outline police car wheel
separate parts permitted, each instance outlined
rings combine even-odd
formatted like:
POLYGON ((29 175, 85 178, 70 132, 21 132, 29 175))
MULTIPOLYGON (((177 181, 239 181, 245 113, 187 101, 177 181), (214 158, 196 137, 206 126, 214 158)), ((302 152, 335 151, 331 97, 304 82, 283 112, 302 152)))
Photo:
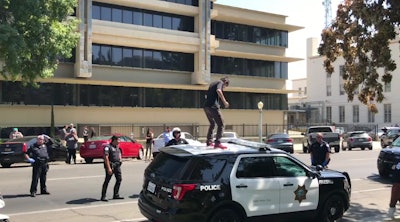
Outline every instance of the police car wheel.
POLYGON ((238 214, 238 213, 231 209, 221 209, 214 213, 209 221, 212 222, 241 222, 242 220, 242 219, 238 214))
POLYGON ((333 222, 338 219, 342 217, 344 213, 344 203, 343 199, 339 196, 337 195, 333 195, 326 200, 322 211, 320 216, 320 220, 318 221, 327 222, 333 222))

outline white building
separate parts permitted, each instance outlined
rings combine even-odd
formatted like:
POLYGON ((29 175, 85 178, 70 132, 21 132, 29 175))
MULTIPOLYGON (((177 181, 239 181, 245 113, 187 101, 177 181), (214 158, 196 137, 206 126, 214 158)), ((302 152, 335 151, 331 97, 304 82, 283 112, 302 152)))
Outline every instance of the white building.
MULTIPOLYGON (((353 101, 348 101, 348 97, 343 88, 343 80, 340 73, 341 67, 344 63, 343 59, 338 59, 334 65, 334 73, 331 75, 327 74, 323 66, 323 57, 318 55, 317 50, 319 44, 319 40, 315 38, 311 38, 307 40, 307 80, 304 86, 297 85, 294 89, 298 89, 306 87, 307 91, 307 96, 301 101, 311 114, 307 120, 308 122, 333 123, 340 125, 350 124, 359 125, 374 125, 383 126, 394 125, 400 123, 400 113, 393 111, 400 110, 400 103, 397 97, 398 93, 397 89, 400 89, 399 76, 399 69, 395 70, 392 74, 393 75, 392 82, 384 86, 384 94, 385 98, 383 102, 376 104, 379 112, 375 114, 369 111, 367 106, 361 103, 355 94, 353 101)), ((391 42, 390 48, 396 63, 400 65, 400 57, 398 40, 391 42)), ((289 100, 289 106, 292 107, 294 103, 299 103, 299 101, 289 100)), ((304 84, 304 81, 293 81, 299 84, 304 84)))

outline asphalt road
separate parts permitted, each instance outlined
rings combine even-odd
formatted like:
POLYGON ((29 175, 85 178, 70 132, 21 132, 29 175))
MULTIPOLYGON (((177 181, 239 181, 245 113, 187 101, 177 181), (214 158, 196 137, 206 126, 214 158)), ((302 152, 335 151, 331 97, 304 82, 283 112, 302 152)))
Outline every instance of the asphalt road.
MULTIPOLYGON (((38 195, 34 198, 29 196, 29 189, 31 173, 31 168, 26 164, 20 164, 10 168, 0 168, 0 190, 4 197, 6 204, 5 208, 0 209, 0 213, 9 215, 12 222, 38 222, 55 221, 59 222, 70 221, 82 222, 87 221, 105 222, 130 221, 148 221, 140 213, 137 206, 137 198, 141 188, 143 179, 143 172, 148 163, 138 160, 128 159, 122 164, 123 178, 120 194, 126 199, 106 202, 99 201, 101 188, 104 177, 103 165, 99 160, 93 164, 82 164, 70 165, 60 162, 52 163, 48 175, 48 188, 52 195, 38 195)), ((352 180, 352 189, 351 206, 341 221, 387 221, 386 213, 390 196, 391 185, 389 180, 380 179, 376 167, 376 161, 380 148, 379 144, 375 144, 373 151, 362 151, 358 149, 332 154, 332 159, 329 168, 348 171, 352 180)), ((309 162, 309 155, 298 152, 293 155, 305 162, 309 162)), ((112 178, 108 191, 108 196, 112 196, 112 190, 115 180, 112 178)))

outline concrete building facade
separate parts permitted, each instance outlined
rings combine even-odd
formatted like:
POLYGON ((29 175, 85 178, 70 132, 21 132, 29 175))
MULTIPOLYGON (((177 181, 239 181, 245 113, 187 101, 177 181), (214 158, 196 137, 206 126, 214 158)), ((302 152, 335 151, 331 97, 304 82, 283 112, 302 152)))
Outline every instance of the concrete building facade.
POLYGON ((205 91, 209 83, 228 75, 231 84, 225 91, 231 107, 223 111, 226 125, 258 124, 257 102, 262 101, 265 105, 263 115, 264 124, 283 124, 285 112, 287 108, 287 96, 290 91, 286 89, 288 63, 301 60, 286 55, 289 33, 303 27, 286 24, 286 16, 220 5, 211 0, 131 0, 79 0, 76 16, 82 21, 79 27, 80 39, 73 58, 62 60, 53 78, 39 80, 40 89, 24 88, 17 82, 0 81, 0 127, 27 127, 50 126, 51 105, 53 105, 55 125, 60 126, 71 122, 78 125, 115 124, 133 123, 142 125, 163 124, 169 125, 188 124, 209 125, 202 109, 205 91))
MULTIPOLYGON (((352 124, 376 125, 379 127, 395 125, 400 123, 400 114, 395 110, 400 110, 400 103, 397 98, 398 80, 400 72, 397 68, 393 73, 392 83, 384 85, 383 89, 385 98, 382 103, 377 103, 378 113, 375 114, 369 111, 367 106, 361 103, 355 94, 353 101, 348 101, 347 95, 343 88, 344 81, 341 76, 341 67, 344 63, 343 58, 338 58, 334 65, 335 72, 331 75, 326 74, 323 64, 323 58, 317 54, 317 50, 319 43, 318 38, 311 38, 307 40, 307 80, 306 84, 307 90, 307 97, 303 103, 314 111, 312 116, 316 117, 322 123, 334 123, 338 125, 352 124)), ((390 47, 392 53, 392 57, 396 62, 396 64, 400 64, 399 42, 398 39, 391 42, 390 47)))

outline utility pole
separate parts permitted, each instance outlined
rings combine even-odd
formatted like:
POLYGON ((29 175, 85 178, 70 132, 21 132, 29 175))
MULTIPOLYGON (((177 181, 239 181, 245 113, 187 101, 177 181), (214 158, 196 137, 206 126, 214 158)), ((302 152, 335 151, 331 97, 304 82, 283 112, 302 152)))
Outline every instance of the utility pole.
POLYGON ((332 20, 332 15, 331 0, 323 0, 322 4, 324 5, 325 9, 325 28, 327 28, 330 24, 332 20))

